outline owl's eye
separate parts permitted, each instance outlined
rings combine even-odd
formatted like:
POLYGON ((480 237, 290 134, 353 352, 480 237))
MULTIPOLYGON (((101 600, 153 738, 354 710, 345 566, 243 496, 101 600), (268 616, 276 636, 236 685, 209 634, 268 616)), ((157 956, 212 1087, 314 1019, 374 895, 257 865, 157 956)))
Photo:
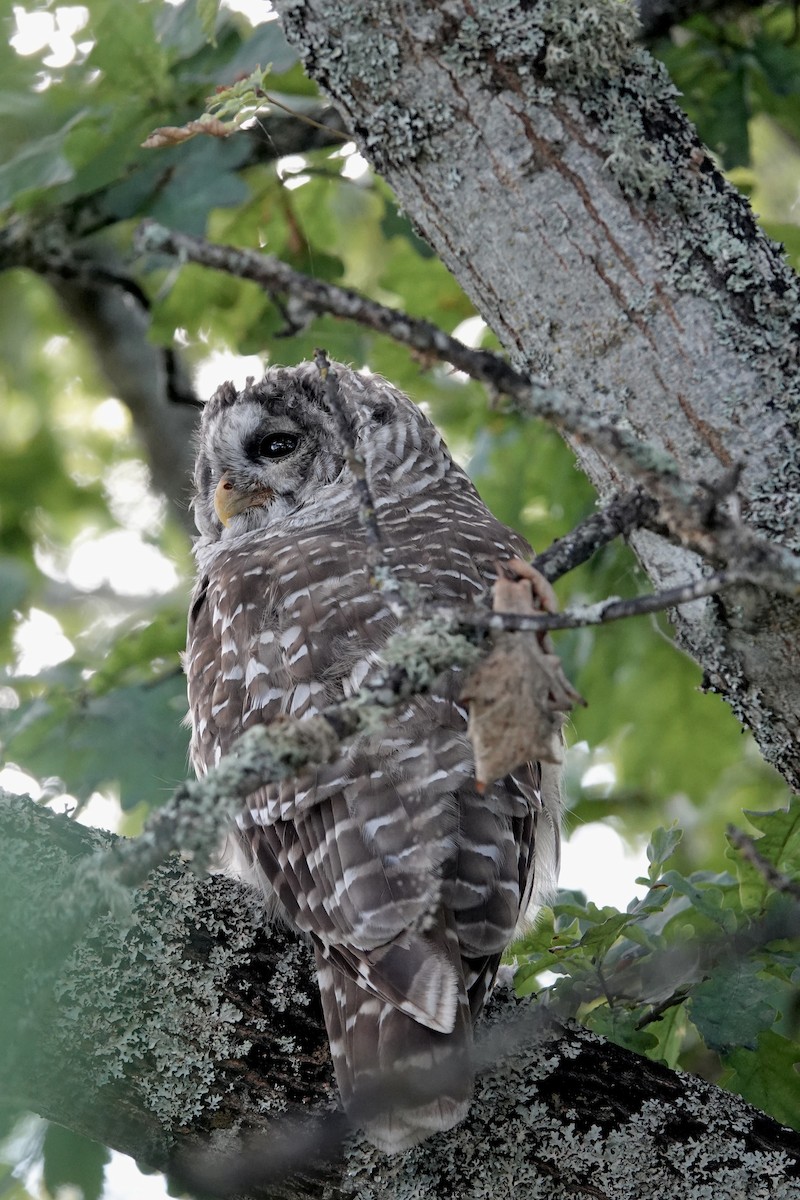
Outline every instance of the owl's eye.
POLYGON ((257 453, 259 457, 274 460, 285 457, 295 450, 300 440, 298 433, 286 431, 276 431, 265 435, 258 444, 257 453))

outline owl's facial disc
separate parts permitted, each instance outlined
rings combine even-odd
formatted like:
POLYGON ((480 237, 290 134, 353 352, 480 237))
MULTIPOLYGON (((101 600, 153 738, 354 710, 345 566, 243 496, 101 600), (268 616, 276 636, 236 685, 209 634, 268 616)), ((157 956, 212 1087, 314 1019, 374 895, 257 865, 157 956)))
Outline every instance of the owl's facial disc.
POLYGON ((233 517, 251 507, 266 506, 274 499, 275 494, 272 488, 266 487, 244 492, 237 490, 226 474, 222 474, 214 493, 214 508, 217 515, 224 526, 228 525, 233 517))

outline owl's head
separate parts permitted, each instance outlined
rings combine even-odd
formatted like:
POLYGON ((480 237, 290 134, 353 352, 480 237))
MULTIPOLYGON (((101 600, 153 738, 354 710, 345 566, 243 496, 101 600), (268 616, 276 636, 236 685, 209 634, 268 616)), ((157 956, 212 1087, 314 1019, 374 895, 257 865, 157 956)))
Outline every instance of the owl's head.
MULTIPOLYGON (((207 403, 202 414, 195 472, 194 517, 204 543, 278 524, 308 523, 358 508, 353 483, 336 418, 329 408, 318 368, 311 362, 288 368, 271 368, 260 382, 249 381, 240 393, 229 383, 224 383, 207 403)), ((372 498, 411 496, 453 466, 436 429, 413 402, 379 376, 363 376, 340 364, 334 363, 352 441, 365 462, 372 498)))

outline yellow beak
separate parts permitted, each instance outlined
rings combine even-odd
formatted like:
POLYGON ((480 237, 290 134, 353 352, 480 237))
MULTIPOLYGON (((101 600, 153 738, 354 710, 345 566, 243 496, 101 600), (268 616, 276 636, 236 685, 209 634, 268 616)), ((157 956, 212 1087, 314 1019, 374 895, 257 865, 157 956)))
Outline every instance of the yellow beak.
POLYGON ((274 497, 273 489, 267 488, 245 492, 237 491, 224 473, 218 482, 214 495, 214 505, 215 511, 223 525, 227 526, 233 517, 251 507, 267 505, 274 497))

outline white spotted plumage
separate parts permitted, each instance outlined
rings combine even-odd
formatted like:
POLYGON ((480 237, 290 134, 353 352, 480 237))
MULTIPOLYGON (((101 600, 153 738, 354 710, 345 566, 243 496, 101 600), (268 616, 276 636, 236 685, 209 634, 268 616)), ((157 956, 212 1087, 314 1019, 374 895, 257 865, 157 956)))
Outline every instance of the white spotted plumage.
MULTIPOLYGON (((429 693, 413 700, 378 733, 359 736, 338 761, 254 793, 238 818, 240 849, 256 879, 283 917, 312 939, 332 1057, 345 1107, 374 1143, 388 1152, 400 1151, 464 1118, 471 1094, 471 1030, 495 978, 499 960, 529 902, 552 886, 558 861, 559 797, 554 776, 529 763, 478 795, 455 671, 429 693)), ((195 478, 198 580, 192 600, 186 661, 196 770, 202 774, 248 727, 284 716, 304 718, 357 691, 380 663, 380 650, 397 623, 383 596, 371 583, 354 482, 314 364, 274 370, 239 393, 224 383, 204 410, 195 478), (225 526, 214 509, 221 486, 228 490, 225 526)), ((470 605, 489 591, 495 559, 531 555, 525 541, 491 516, 465 474, 453 463, 434 427, 409 399, 377 376, 363 376, 336 364, 339 384, 367 475, 388 563, 398 579, 416 584, 421 596, 470 605)))

